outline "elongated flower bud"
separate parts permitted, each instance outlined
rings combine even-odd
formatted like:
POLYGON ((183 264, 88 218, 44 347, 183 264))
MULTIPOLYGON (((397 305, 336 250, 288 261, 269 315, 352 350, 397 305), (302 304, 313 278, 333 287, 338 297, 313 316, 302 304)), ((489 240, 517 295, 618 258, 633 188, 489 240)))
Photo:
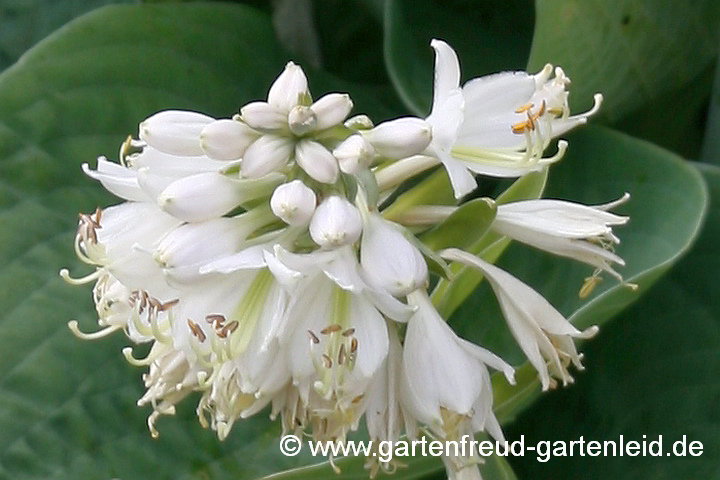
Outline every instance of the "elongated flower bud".
POLYGON ((339 169, 337 161, 330 151, 319 143, 311 140, 301 140, 296 146, 295 152, 297 164, 311 177, 319 182, 324 183, 331 184, 336 182, 339 174, 339 169))
POLYGON ((141 123, 139 129, 140 138, 156 149, 169 154, 188 156, 198 156, 204 154, 199 137, 204 127, 215 120, 213 118, 196 112, 172 110, 160 112, 150 117, 141 123))
POLYGON ((205 126, 200 135, 200 139, 201 147, 208 157, 218 160, 236 160, 241 158, 250 144, 258 138, 258 134, 248 126, 242 122, 230 119, 223 119, 211 123, 205 126))
POLYGON ((378 154, 393 159, 404 158, 422 152, 429 144, 432 138, 432 128, 426 121, 413 117, 406 117, 382 123, 367 132, 362 132, 366 140, 372 144, 378 154))
POLYGON ((272 190, 278 183, 281 176, 271 175, 255 180, 238 180, 219 173, 212 172, 198 174, 182 178, 170 184, 158 197, 157 202, 163 210, 184 221, 197 222, 219 217, 229 212, 245 201, 265 195, 269 195, 272 190))
POLYGON ((285 222, 291 225, 306 225, 310 220, 315 210, 317 200, 314 191, 308 187, 300 180, 293 180, 291 182, 278 186, 273 193, 270 202, 271 209, 274 214, 285 222))
POLYGON ((310 223, 309 229, 312 239, 320 246, 326 248, 333 248, 353 243, 358 239, 362 230, 362 218, 357 208, 345 199, 339 196, 333 195, 324 200, 316 210, 310 223))
POLYGON ((348 174, 353 174, 370 166, 373 160, 375 153, 374 147, 360 135, 351 135, 333 150, 333 156, 337 159, 341 171, 348 174))
POLYGON ((367 219, 364 226, 360 252, 361 264, 368 278, 372 284, 385 290, 395 296, 404 296, 417 289, 425 286, 428 280, 428 271, 426 262, 422 255, 392 224, 376 214, 372 214, 367 219))
POLYGON ((310 95, 308 87, 307 79, 301 67, 292 62, 288 62, 284 70, 276 80, 271 87, 268 94, 268 103, 273 106, 287 113, 304 99, 310 95))
POLYGON ((323 130, 342 123, 353 108, 353 103, 348 94, 332 93, 322 97, 312 104, 311 109, 316 114, 317 122, 315 128, 317 130, 323 130))

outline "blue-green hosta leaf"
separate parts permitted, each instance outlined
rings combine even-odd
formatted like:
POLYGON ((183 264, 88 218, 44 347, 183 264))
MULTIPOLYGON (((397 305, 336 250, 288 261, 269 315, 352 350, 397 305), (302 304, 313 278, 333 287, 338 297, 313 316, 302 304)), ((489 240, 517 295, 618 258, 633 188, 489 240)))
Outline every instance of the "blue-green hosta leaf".
MULTIPOLYGON (((615 229, 622 242, 616 250, 628 265, 620 270, 628 281, 637 284, 639 289, 633 290, 608 277, 598 285, 588 301, 579 298, 578 293, 585 280, 592 272, 592 267, 552 256, 514 242, 497 264, 535 288, 579 328, 605 323, 636 300, 686 252, 699 232, 706 206, 707 196, 705 184, 695 169, 680 158, 658 147, 599 127, 582 129, 568 137, 571 147, 566 158, 551 168, 545 197, 565 199, 591 204, 599 204, 619 197, 626 191, 633 196, 627 204, 617 208, 616 212, 631 216, 629 225, 615 229)), ((450 322, 462 336, 488 347, 513 363, 520 364, 524 358, 506 326, 491 290, 484 283, 453 315, 450 322)), ((503 420, 509 420, 539 393, 539 386, 533 374, 521 375, 516 388, 496 389, 496 406, 501 408, 503 420)))
POLYGON ((720 265, 720 252, 717 241, 720 236, 720 168, 700 166, 709 187, 711 198, 707 221, 693 249, 641 301, 623 313, 586 346, 586 372, 578 376, 576 385, 564 391, 550 394, 518 418, 517 423, 507 432, 512 440, 524 434, 529 445, 541 440, 576 440, 583 436, 585 440, 618 440, 654 441, 663 436, 663 456, 554 458, 547 463, 537 463, 533 457, 511 459, 520 477, 540 480, 562 478, 609 478, 623 480, 650 478, 659 480, 716 478, 718 473, 717 459, 720 454, 720 286, 716 278, 720 265), (682 441, 684 435, 688 444, 692 441, 703 442, 702 456, 677 457, 669 455, 675 441, 682 441))
POLYGON ((648 102, 657 102, 656 107, 663 111, 663 95, 692 81, 711 64, 717 55, 720 38, 720 3, 715 0, 701 0, 688 4, 684 2, 647 0, 536 0, 536 25, 529 65, 531 71, 540 68, 547 62, 562 66, 573 81, 573 102, 579 110, 591 107, 593 93, 600 92, 604 94, 605 102, 601 115, 610 120, 615 120, 648 102))

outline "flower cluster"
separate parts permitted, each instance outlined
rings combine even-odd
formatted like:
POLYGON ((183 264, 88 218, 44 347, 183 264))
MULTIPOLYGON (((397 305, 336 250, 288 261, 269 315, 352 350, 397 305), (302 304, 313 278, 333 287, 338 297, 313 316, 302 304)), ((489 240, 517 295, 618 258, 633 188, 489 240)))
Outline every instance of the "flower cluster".
MULTIPOLYGON (((139 124, 139 139, 128 138, 121 146, 118 164, 99 157, 96 171, 85 165, 84 171, 126 202, 81 215, 74 247, 79 258, 96 269, 85 278, 73 279, 65 269, 60 274, 72 284, 95 282, 93 294, 101 331, 83 334, 74 320, 68 325, 79 338, 97 338, 122 329, 133 343, 151 343, 149 355, 138 360, 129 346, 123 351, 129 363, 150 368, 143 378, 147 390, 137 404, 153 406, 148 422, 153 437, 158 416, 173 414, 177 403, 193 392, 201 392, 197 412, 201 423, 226 439, 235 422, 269 408, 272 419, 280 416, 284 432, 311 435, 314 439, 341 442, 364 421, 373 440, 391 440, 425 433, 447 441, 484 431, 499 439, 503 435, 492 409, 491 370, 498 371, 514 384, 514 368, 493 353, 457 336, 435 308, 429 296, 429 261, 458 262, 479 270, 492 286, 512 333, 538 373, 544 389, 571 381, 570 364, 583 368, 573 339, 593 337, 596 327, 579 331, 536 291, 508 273, 474 255, 454 248, 432 253, 407 227, 382 216, 398 184, 440 164, 446 169, 456 198, 461 199, 477 187, 475 174, 514 178, 543 169, 563 156, 567 143, 559 141, 557 155, 543 156, 552 139, 587 120, 597 107, 583 115, 569 116, 567 78, 561 69, 547 66, 536 75, 513 71, 474 79, 461 86, 458 59, 448 44, 434 39, 436 63, 433 109, 427 118, 404 117, 374 125, 366 115, 348 117, 354 105, 348 94, 331 93, 313 101, 303 69, 289 62, 270 89, 266 100, 246 104, 234 118, 218 120, 192 111, 162 111, 139 124)), ((558 200, 519 201, 498 206, 490 231, 594 266, 593 280, 604 270, 623 281, 613 267, 624 263, 612 250, 619 240, 611 230, 629 219, 608 212, 625 198, 611 204, 589 206, 558 200)), ((451 479, 478 477, 476 452, 465 457, 444 459, 451 479)), ((441 223, 456 207, 416 206, 432 213, 411 231, 441 223)), ((372 475, 395 465, 368 459, 372 475)))

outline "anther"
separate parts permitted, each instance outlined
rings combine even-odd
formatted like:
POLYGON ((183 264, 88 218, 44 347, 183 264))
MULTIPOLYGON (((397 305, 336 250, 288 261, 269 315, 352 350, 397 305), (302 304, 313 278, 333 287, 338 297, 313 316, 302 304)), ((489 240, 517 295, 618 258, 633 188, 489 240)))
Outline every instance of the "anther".
POLYGON ((323 354, 322 357, 324 366, 328 369, 332 368, 333 362, 331 358, 326 354, 323 354))
POLYGON ((312 343, 315 344, 319 344, 320 342, 319 338, 310 330, 308 330, 308 334, 312 343))
POLYGON ((353 354, 355 354, 357 350, 358 346, 358 342, 356 338, 352 338, 351 343, 350 353, 353 354))
POLYGON ((519 107, 514 112, 519 114, 524 112, 532 108, 535 105, 532 103, 527 103, 519 107))
POLYGON ((354 334, 355 332, 355 328, 349 328, 342 333, 342 336, 347 337, 348 337, 354 334))
POLYGON ((338 324, 333 324, 321 330, 320 334, 326 335, 338 332, 342 330, 342 327, 338 324))
POLYGON ((192 334, 202 343, 206 340, 206 336, 204 332, 200 327, 199 325, 192 321, 193 320, 188 319, 187 322, 192 334))
POLYGON ((338 354, 337 360, 339 365, 343 365, 346 357, 345 349, 345 345, 341 344, 338 354))

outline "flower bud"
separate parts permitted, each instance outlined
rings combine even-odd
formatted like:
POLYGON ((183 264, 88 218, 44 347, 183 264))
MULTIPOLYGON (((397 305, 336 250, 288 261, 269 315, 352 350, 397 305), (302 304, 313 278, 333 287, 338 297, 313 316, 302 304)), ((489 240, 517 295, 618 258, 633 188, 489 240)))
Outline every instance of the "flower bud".
POLYGON ((205 126, 214 121, 213 118, 196 112, 172 110, 167 110, 158 113, 148 118, 139 125, 139 135, 141 139, 154 148, 163 152, 170 154, 188 156, 199 156, 204 154, 199 138, 201 132, 205 126))
POLYGON ((302 103, 303 99, 310 97, 307 80, 302 68, 292 62, 288 62, 284 70, 271 87, 268 94, 268 103, 286 113, 286 114, 295 106, 302 103))
POLYGON ((336 182, 339 174, 339 169, 337 161, 329 150, 319 143, 311 140, 301 140, 295 147, 296 163, 311 177, 321 183, 331 184, 336 182))
POLYGON ((258 178, 267 174, 267 173, 279 170, 287 164, 293 151, 293 142, 289 139, 285 137, 268 134, 261 137, 250 145, 245 152, 241 165, 241 173, 243 177, 252 178, 258 178))
POLYGON ((344 126, 349 129, 354 130, 367 130, 373 128, 373 123, 371 119, 367 115, 363 114, 353 116, 344 122, 344 126))
POLYGON ((322 97, 312 104, 311 108, 317 117, 317 121, 316 130, 323 130, 339 124, 344 120, 353 108, 353 103, 348 94, 332 93, 322 97))
POLYGON ((253 128, 266 131, 271 131, 281 129, 287 126, 287 114, 276 107, 264 102, 253 102, 241 107, 241 119, 248 125, 253 128))
POLYGON ((432 128, 426 121, 413 117, 406 117, 395 120, 384 122, 367 132, 362 132, 366 140, 372 144, 378 154, 388 158, 395 159, 403 158, 420 153, 428 146, 432 138, 432 128))
POLYGON ((360 135, 356 134, 349 137, 345 140, 333 150, 333 156, 337 159, 341 171, 348 174, 353 174, 370 166, 374 158, 375 152, 374 147, 360 135))
POLYGON ((208 157, 218 160, 236 160, 241 158, 250 144, 258 138, 258 134, 245 124, 239 121, 228 119, 223 119, 207 124, 200 134, 200 141, 202 149, 208 157))
POLYGON ((242 192, 238 181, 219 173, 209 172, 188 176, 175 181, 162 191, 157 199, 158 205, 164 210, 179 219, 190 222, 198 222, 222 216, 238 206, 242 199, 242 192))
POLYGON ((270 201, 270 205, 273 213, 289 225, 306 225, 310 220, 315 210, 317 200, 314 191, 308 187, 300 180, 295 180, 278 186, 273 193, 270 201))
POLYGON ((362 218, 357 208, 345 199, 336 194, 325 199, 315 211, 310 223, 309 229, 312 239, 321 247, 330 249, 353 243, 359 238, 362 230, 362 218))
POLYGON ((417 289, 425 286, 428 280, 428 270, 426 262, 419 250, 406 239, 392 224, 376 214, 372 214, 367 219, 364 226, 360 252, 361 264, 370 282, 375 286, 383 289, 394 296, 404 296, 417 289))
POLYGON ((315 129, 317 122, 316 114, 312 111, 310 107, 299 105, 290 110, 288 117, 288 125, 291 132, 297 136, 301 136, 315 129))

